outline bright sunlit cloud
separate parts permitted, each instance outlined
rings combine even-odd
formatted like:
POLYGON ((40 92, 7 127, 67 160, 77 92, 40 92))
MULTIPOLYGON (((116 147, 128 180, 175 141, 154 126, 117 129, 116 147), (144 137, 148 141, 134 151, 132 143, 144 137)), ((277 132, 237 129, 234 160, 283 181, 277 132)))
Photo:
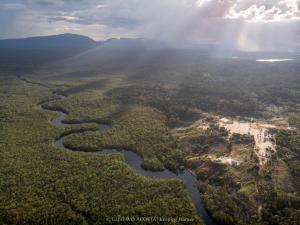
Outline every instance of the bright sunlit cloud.
POLYGON ((98 40, 115 37, 142 37, 160 39, 178 47, 205 44, 216 44, 226 48, 234 48, 253 51, 264 50, 293 50, 300 42, 300 0, 150 0, 65 0, 0 0, 0 38, 18 37, 64 33, 75 33, 89 36, 98 40))
POLYGON ((252 0, 239 0, 234 3, 230 9, 228 14, 226 15, 228 18, 239 19, 244 19, 248 21, 261 22, 271 22, 285 20, 291 20, 300 19, 300 2, 297 0, 262 0, 258 1, 252 0))

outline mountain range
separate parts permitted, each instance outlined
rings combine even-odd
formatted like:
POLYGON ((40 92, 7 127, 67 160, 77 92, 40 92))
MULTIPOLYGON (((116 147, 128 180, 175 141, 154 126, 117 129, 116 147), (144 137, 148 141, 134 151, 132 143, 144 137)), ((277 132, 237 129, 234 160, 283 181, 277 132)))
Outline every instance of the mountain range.
POLYGON ((111 71, 117 69, 118 71, 130 68, 135 69, 136 66, 143 67, 149 67, 149 65, 156 65, 156 67, 165 67, 169 64, 176 65, 180 68, 182 63, 186 61, 185 66, 189 67, 189 64, 196 64, 210 57, 233 59, 252 59, 267 57, 285 57, 283 58, 295 57, 300 58, 296 53, 272 53, 260 52, 250 53, 240 52, 236 50, 225 50, 216 45, 203 45, 185 49, 174 46, 170 46, 164 42, 145 38, 131 38, 109 39, 105 41, 97 41, 85 36, 73 34, 62 34, 50 36, 32 37, 20 39, 14 39, 0 40, 0 68, 3 70, 7 69, 19 70, 23 71, 24 69, 39 65, 50 65, 61 66, 96 66, 111 71))

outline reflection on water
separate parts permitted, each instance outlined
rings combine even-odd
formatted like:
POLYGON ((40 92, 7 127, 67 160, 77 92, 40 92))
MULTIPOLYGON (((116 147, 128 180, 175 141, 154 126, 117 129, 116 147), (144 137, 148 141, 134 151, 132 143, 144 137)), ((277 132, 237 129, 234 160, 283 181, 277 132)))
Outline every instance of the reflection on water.
POLYGON ((141 167, 143 159, 139 155, 131 151, 124 149, 117 150, 115 149, 99 149, 99 154, 123 153, 125 161, 136 171, 146 177, 161 179, 168 179, 172 178, 176 179, 180 179, 184 182, 198 213, 204 221, 206 225, 216 225, 214 221, 210 217, 206 211, 202 202, 202 197, 198 189, 198 182, 196 177, 189 171, 185 170, 178 174, 173 173, 169 170, 159 171, 154 172, 152 171, 145 170, 141 167))
MULTIPOLYGON (((141 165, 143 160, 139 155, 131 151, 124 149, 100 149, 96 153, 103 154, 108 154, 123 153, 125 161, 137 172, 145 177, 169 179, 181 179, 185 184, 186 189, 187 189, 198 213, 204 221, 206 225, 216 225, 214 221, 210 217, 207 212, 202 202, 202 197, 198 189, 198 180, 190 171, 186 170, 182 171, 180 174, 176 174, 168 170, 158 172, 148 171, 143 169, 141 165)), ((61 111, 57 110, 50 110, 59 114, 51 121, 55 126, 62 127, 70 127, 74 125, 82 125, 95 124, 95 122, 79 122, 72 124, 67 124, 62 121, 67 118, 67 114, 61 111)), ((61 149, 66 150, 73 150, 64 146, 64 137, 81 132, 82 131, 74 131, 60 137, 59 139, 55 140, 55 146, 61 149)), ((97 131, 104 132, 111 130, 111 126, 104 124, 100 123, 96 123, 98 127, 97 131)), ((48 100, 50 101, 42 103, 37 106, 39 110, 44 111, 46 104, 53 100, 48 100)), ((58 98, 63 99, 66 97, 62 95, 54 94, 58 98)))
POLYGON ((281 58, 282 59, 278 58, 280 59, 257 59, 256 62, 272 62, 270 63, 275 62, 283 62, 288 61, 292 61, 295 59, 289 59, 285 58, 287 59, 281 58))

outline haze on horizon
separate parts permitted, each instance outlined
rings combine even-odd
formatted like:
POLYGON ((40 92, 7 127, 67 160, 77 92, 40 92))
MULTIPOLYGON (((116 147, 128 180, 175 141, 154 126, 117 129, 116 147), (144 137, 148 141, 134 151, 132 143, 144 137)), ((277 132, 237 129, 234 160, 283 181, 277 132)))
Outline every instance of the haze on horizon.
POLYGON ((249 51, 271 50, 278 51, 292 51, 300 47, 300 0, 156 0, 150 1, 144 0, 37 0, 0 0, 0 39, 59 34, 64 33, 74 33, 88 36, 97 40, 102 40, 110 38, 127 37, 135 38, 140 37, 152 38, 165 41, 172 45, 181 46, 192 46, 202 44, 217 44, 223 47, 249 51))

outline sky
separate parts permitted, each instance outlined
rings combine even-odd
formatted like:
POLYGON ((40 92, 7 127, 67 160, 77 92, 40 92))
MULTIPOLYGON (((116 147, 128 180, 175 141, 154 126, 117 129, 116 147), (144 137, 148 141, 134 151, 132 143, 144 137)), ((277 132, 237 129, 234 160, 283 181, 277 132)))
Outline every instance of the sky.
POLYGON ((142 37, 162 40, 178 46, 206 44, 217 44, 226 47, 252 51, 267 50, 286 50, 290 51, 296 48, 300 48, 300 0, 0 0, 0 39, 59 34, 64 33, 73 33, 85 35, 97 40, 104 40, 109 38, 130 37, 128 38, 142 37))

